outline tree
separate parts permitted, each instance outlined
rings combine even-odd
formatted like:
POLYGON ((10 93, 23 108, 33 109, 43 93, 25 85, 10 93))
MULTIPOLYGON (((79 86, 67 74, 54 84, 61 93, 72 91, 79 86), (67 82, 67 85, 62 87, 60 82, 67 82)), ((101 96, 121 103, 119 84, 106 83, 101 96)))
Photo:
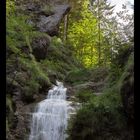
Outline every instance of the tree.
POLYGON ((109 21, 111 16, 112 16, 113 12, 113 10, 114 6, 111 6, 110 3, 107 2, 107 0, 90 0, 89 6, 89 10, 93 13, 94 17, 95 15, 97 19, 98 37, 98 43, 97 41, 98 47, 98 64, 101 65, 101 56, 102 52, 101 48, 103 44, 103 40, 101 40, 101 32, 104 32, 105 30, 108 26, 109 21))
POLYGON ((96 43, 97 37, 96 19, 97 18, 92 15, 92 13, 87 9, 88 1, 89 0, 85 0, 80 7, 81 10, 77 13, 77 10, 73 9, 74 10, 73 13, 70 13, 69 20, 68 37, 68 42, 72 45, 74 49, 74 53, 80 61, 86 65, 86 66, 90 66, 91 65, 96 64, 97 60, 97 51, 95 41, 96 43), (75 14, 74 12, 75 10, 75 14))
MULTIPOLYGON (((73 47, 73 53, 86 67, 101 66, 110 66, 111 63, 114 58, 121 53, 121 48, 124 48, 133 44, 133 15, 128 15, 128 12, 124 13, 120 13, 120 15, 115 15, 113 11, 114 7, 109 3, 105 0, 91 0, 89 3, 89 0, 82 1, 80 0, 76 1, 70 0, 72 7, 71 11, 68 16, 69 17, 67 23, 68 21, 69 26, 66 31, 65 35, 61 35, 62 38, 65 37, 67 38, 66 43, 73 47), (127 21, 127 24, 121 23, 119 22, 118 18, 121 18, 127 21)), ((64 27, 64 25, 60 27, 64 27)))

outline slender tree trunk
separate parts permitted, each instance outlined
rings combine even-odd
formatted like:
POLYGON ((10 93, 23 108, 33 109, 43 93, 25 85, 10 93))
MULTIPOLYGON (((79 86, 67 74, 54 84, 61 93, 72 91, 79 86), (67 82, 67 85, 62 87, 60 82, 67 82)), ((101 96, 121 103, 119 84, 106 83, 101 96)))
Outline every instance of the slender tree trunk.
POLYGON ((65 15, 64 20, 64 28, 63 41, 65 42, 67 40, 67 36, 68 24, 68 15, 65 15))
POLYGON ((91 50, 90 59, 91 59, 90 62, 91 67, 93 64, 93 46, 91 46, 91 50))
POLYGON ((99 8, 99 0, 98 1, 98 63, 100 66, 101 62, 101 45, 100 41, 101 43, 100 32, 101 32, 100 29, 100 15, 99 11, 100 13, 99 8))
POLYGON ((99 34, 98 38, 98 42, 99 40, 98 45, 98 52, 99 50, 98 54, 99 52, 98 60, 99 66, 101 62, 101 45, 100 32, 100 20, 99 18, 98 25, 98 36, 99 34))

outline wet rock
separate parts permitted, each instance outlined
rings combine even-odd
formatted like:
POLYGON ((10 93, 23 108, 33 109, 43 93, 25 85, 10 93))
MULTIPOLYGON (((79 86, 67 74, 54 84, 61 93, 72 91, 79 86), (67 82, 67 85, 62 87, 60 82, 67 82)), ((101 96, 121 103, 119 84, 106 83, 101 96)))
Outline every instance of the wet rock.
POLYGON ((14 114, 14 119, 13 119, 15 122, 14 130, 13 128, 11 132, 10 138, 7 139, 10 140, 22 140, 27 139, 30 132, 29 133, 30 129, 30 122, 31 118, 30 120, 33 110, 34 112, 34 106, 37 104, 24 105, 23 102, 19 101, 17 102, 16 103, 16 110, 14 114))
POLYGON ((73 87, 67 86, 66 85, 67 91, 67 96, 70 97, 74 95, 75 93, 75 89, 73 87))
POLYGON ((70 96, 66 96, 66 99, 69 100, 70 98, 70 96))

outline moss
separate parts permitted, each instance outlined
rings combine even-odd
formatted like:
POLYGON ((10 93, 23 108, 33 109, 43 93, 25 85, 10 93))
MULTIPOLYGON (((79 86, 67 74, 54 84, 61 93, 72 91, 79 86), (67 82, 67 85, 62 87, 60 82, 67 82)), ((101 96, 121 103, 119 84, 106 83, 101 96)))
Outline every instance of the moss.
MULTIPOLYGON (((6 56, 7 58, 6 64, 7 68, 7 91, 8 95, 6 98, 7 102, 6 107, 7 114, 6 127, 7 131, 11 131, 13 129, 13 124, 18 122, 14 122, 14 111, 12 98, 13 94, 17 98, 21 97, 20 99, 24 104, 28 104, 34 101, 35 94, 40 94, 46 92, 53 82, 52 76, 55 75, 54 80, 59 79, 63 80, 65 76, 70 70, 74 69, 77 65, 72 54, 71 50, 65 46, 63 44, 61 39, 57 37, 52 37, 52 38, 45 33, 38 32, 28 21, 30 21, 31 17, 26 15, 28 11, 23 12, 24 8, 22 4, 29 4, 29 1, 22 1, 18 2, 17 1, 18 11, 15 7, 15 11, 8 13, 7 17, 6 30, 7 52, 6 56), (33 49, 34 50, 33 41, 40 38, 48 38, 47 46, 45 50, 47 55, 46 55, 44 60, 37 61, 35 57, 33 49), (20 7, 18 7, 21 6, 21 10, 20 7)), ((45 12, 46 14, 50 14, 53 10, 47 6, 45 6, 38 0, 32 5, 38 8, 43 7, 41 12, 45 12)), ((37 42, 35 47, 40 48, 38 46, 37 42)), ((34 19, 34 13, 33 16, 34 19)))
POLYGON ((81 70, 80 68, 78 69, 74 69, 68 73, 68 74, 65 79, 65 83, 66 82, 69 84, 75 85, 82 84, 82 83, 91 81, 92 82, 100 82, 100 81, 104 82, 104 81, 108 75, 108 69, 103 67, 89 69, 83 68, 81 66, 81 70))
MULTIPOLYGON (((82 89, 77 95, 80 101, 85 102, 80 110, 78 111, 76 116, 70 119, 67 132, 68 132, 69 136, 68 140, 88 140, 92 139, 99 140, 105 139, 103 140, 117 140, 115 139, 123 140, 127 139, 130 140, 134 139, 133 128, 133 123, 132 119, 134 118, 133 113, 134 113, 133 106, 134 105, 133 98, 133 87, 134 83, 133 60, 133 53, 129 58, 128 62, 125 67, 123 73, 121 70, 120 74, 115 77, 115 84, 114 82, 112 86, 107 87, 102 92, 104 93, 99 96, 90 96, 89 93, 90 93, 86 88, 86 90, 82 92, 82 89), (131 122, 128 122, 128 118, 131 118, 131 122)), ((100 72, 97 71, 98 75, 100 72)), ((109 83, 111 82, 109 78, 109 83)))
POLYGON ((42 69, 48 73, 48 77, 49 77, 53 80, 54 78, 52 77, 56 77, 55 78, 60 80, 64 80, 65 77, 69 71, 76 68, 77 66, 77 64, 75 63, 73 63, 74 58, 73 57, 71 54, 71 50, 70 50, 64 46, 61 39, 57 37, 52 37, 50 46, 49 46, 48 50, 48 54, 46 59, 40 61, 42 69))
MULTIPOLYGON (((20 17, 17 13, 17 15, 13 14, 12 16, 7 19, 7 40, 8 54, 9 52, 7 59, 7 71, 10 71, 7 76, 7 79, 11 79, 12 83, 9 84, 11 84, 18 83, 15 85, 21 85, 17 87, 20 88, 23 97, 26 97, 27 100, 33 98, 33 95, 38 92, 42 85, 43 86, 45 84, 48 86, 52 85, 47 75, 47 73, 42 70, 41 65, 37 62, 35 58, 32 54, 32 49, 31 42, 33 38, 39 36, 43 35, 49 37, 45 34, 33 31, 33 27, 30 25, 26 23, 26 22, 28 18, 27 16, 21 14, 20 17), (16 70, 16 74, 13 74, 16 76, 11 76, 13 72, 15 72, 16 70), (14 70, 13 68, 14 66, 14 70)), ((14 90, 10 91, 13 92, 13 91, 14 90)))
POLYGON ((50 5, 46 5, 42 7, 42 11, 47 15, 51 15, 54 14, 54 10, 52 6, 50 5))
POLYGON ((48 77, 47 72, 43 71, 42 67, 41 66, 38 62, 35 61, 34 56, 31 55, 32 59, 33 60, 21 59, 20 60, 20 61, 22 65, 22 68, 23 66, 25 70, 26 68, 26 73, 27 77, 26 81, 20 81, 17 79, 15 80, 17 80, 21 83, 23 83, 22 92, 24 101, 28 102, 32 102, 33 100, 33 96, 34 94, 38 94, 40 89, 45 87, 43 86, 46 85, 46 88, 50 86, 51 84, 51 83, 48 77))

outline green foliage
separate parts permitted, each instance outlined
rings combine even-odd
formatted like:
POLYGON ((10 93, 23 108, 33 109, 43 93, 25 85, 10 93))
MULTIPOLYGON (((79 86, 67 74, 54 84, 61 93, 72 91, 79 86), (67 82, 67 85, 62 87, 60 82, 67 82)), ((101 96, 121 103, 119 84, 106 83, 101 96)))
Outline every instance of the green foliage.
POLYGON ((129 123, 132 125, 133 128, 134 118, 134 54, 131 54, 128 61, 126 67, 125 65, 125 69, 121 76, 121 77, 118 82, 119 89, 119 93, 121 94, 123 104, 126 115, 127 115, 129 123))
MULTIPOLYGON (((88 0, 83 1, 79 0, 76 1, 70 0, 70 3, 77 6, 72 9, 73 13, 69 17, 68 39, 65 45, 59 37, 54 37, 50 38, 51 42, 48 47, 47 58, 38 62, 36 60, 32 52, 32 42, 34 37, 49 36, 45 33, 38 32, 27 22, 31 17, 27 16, 22 10, 18 12, 16 8, 14 0, 6 0, 6 6, 7 10, 6 17, 6 21, 7 61, 7 82, 11 84, 14 88, 11 90, 8 89, 8 94, 12 95, 15 89, 18 87, 25 102, 33 102, 33 94, 38 94, 43 87, 47 87, 51 85, 51 83, 57 79, 63 80, 67 83, 73 86, 90 82, 95 82, 104 81, 108 73, 108 69, 99 67, 94 69, 95 66, 98 66, 98 41, 98 23, 99 17, 96 17, 96 14, 92 14, 87 8, 88 4, 88 0), (88 68, 83 68, 76 60, 80 60, 83 65, 88 68), (68 45, 74 47, 71 49, 68 45), (74 58, 75 55, 77 59, 74 58)), ((132 64, 132 58, 128 63, 128 67, 124 67, 128 59, 133 40, 132 36, 129 37, 130 32, 126 34, 129 40, 125 40, 122 44, 120 40, 121 36, 126 36, 122 33, 118 33, 122 30, 118 28, 117 20, 109 19, 100 31, 101 47, 101 60, 103 64, 107 66, 110 65, 110 75, 109 79, 110 88, 106 90, 104 94, 96 97, 90 88, 81 89, 77 91, 76 96, 79 102, 83 103, 82 108, 78 111, 76 116, 70 120, 70 124, 68 130, 70 140, 89 140, 93 139, 102 140, 114 140, 118 139, 120 140, 131 139, 132 133, 129 133, 126 123, 126 119, 123 113, 123 108, 120 96, 119 86, 121 87, 126 76, 130 76, 128 70, 122 75, 122 71, 126 69, 131 71, 132 64), (113 49, 118 51, 118 54, 109 49, 113 49), (120 74, 122 76, 120 80, 120 74)), ((8 113, 6 120, 6 131, 8 131, 12 125, 13 115, 13 106, 12 97, 8 95, 6 98, 6 105, 8 113)), ((33 0, 42 7, 42 12, 49 14, 53 13, 53 9, 47 5, 38 0, 33 0)), ((130 77, 130 82, 133 84, 134 77, 130 77)))
POLYGON ((89 102, 89 100, 95 96, 92 91, 91 89, 84 89, 80 90, 77 92, 75 96, 76 96, 77 99, 78 97, 78 102, 84 103, 89 102))
POLYGON ((23 15, 15 16, 17 15, 13 14, 9 17, 7 17, 6 28, 6 40, 8 49, 10 49, 10 51, 16 54, 22 54, 21 46, 26 46, 26 42, 25 40, 28 35, 29 37, 29 33, 30 33, 32 29, 31 25, 27 24, 26 21, 28 17, 23 15))
POLYGON ((112 63, 116 65, 117 66, 118 66, 123 69, 125 65, 126 65, 129 58, 129 57, 133 51, 132 48, 133 50, 133 45, 132 45, 128 43, 124 43, 126 44, 122 44, 118 49, 118 54, 112 59, 112 63))
POLYGON ((61 39, 57 37, 52 37, 50 46, 49 46, 48 50, 48 54, 47 59, 41 61, 41 65, 45 72, 46 70, 47 72, 50 76, 54 75, 56 79, 64 80, 64 78, 67 74, 70 71, 76 68, 78 64, 76 62, 78 61, 74 61, 74 58, 72 54, 72 51, 63 44, 61 39))
MULTIPOLYGON (((92 91, 85 89, 87 90, 80 90, 78 94, 75 96, 80 100, 78 101, 83 103, 81 109, 77 112, 76 116, 73 116, 69 121, 68 129, 67 131, 69 135, 68 140, 92 140, 90 139, 100 140, 104 139, 105 140, 117 140, 115 139, 123 140, 127 139, 130 140, 134 139, 133 131, 132 122, 128 124, 128 118, 134 119, 133 118, 133 112, 134 114, 133 105, 133 86, 134 82, 133 73, 133 62, 134 58, 133 53, 131 54, 129 58, 124 70, 120 72, 120 74, 115 77, 114 80, 115 81, 110 87, 106 87, 101 95, 97 96, 93 96, 91 95, 92 91), (130 101, 127 101, 129 97, 130 101), (129 87, 128 89, 128 85, 129 83, 129 87), (124 87, 123 89, 122 91, 122 87, 124 87), (127 115, 125 114, 127 111, 127 115)), ((108 78, 108 82, 111 83, 109 79, 108 78)), ((100 76, 100 73, 96 74, 100 76)))
POLYGON ((70 84, 74 84, 73 85, 84 83, 86 81, 88 81, 90 74, 89 70, 87 69, 76 69, 71 71, 70 71, 67 76, 66 75, 65 82, 66 82, 70 84))
POLYGON ((84 68, 78 69, 74 69, 67 74, 65 78, 65 82, 67 82, 69 84, 75 85, 84 83, 85 82, 98 82, 102 81, 103 82, 106 78, 108 75, 108 68, 102 67, 95 67, 90 69, 84 68))
POLYGON ((78 111, 76 116, 71 119, 70 122, 69 129, 68 127, 69 140, 76 140, 74 139, 81 140, 90 140, 92 139, 99 140, 103 139, 108 140, 122 139, 126 138, 125 135, 125 129, 127 129, 127 128, 124 115, 122 111, 122 104, 120 99, 120 95, 114 92, 116 91, 112 90, 108 90, 107 93, 104 94, 96 97, 90 98, 90 100, 85 104, 83 104, 83 107, 78 111))
POLYGON ((30 17, 25 15, 24 13, 17 13, 17 15, 14 11, 9 17, 7 14, 7 22, 6 26, 7 26, 6 30, 7 52, 7 71, 10 71, 12 72, 10 73, 6 76, 10 79, 14 77, 11 77, 11 73, 15 71, 13 70, 11 71, 11 67, 13 64, 13 66, 17 72, 16 71, 16 75, 14 81, 12 80, 10 81, 16 82, 20 85, 22 85, 21 87, 23 96, 32 98, 34 93, 38 93, 40 88, 44 85, 48 85, 49 86, 51 84, 49 80, 48 76, 46 72, 42 70, 41 65, 36 61, 34 56, 32 54, 32 48, 31 43, 33 38, 38 36, 38 37, 43 35, 47 36, 46 34, 35 31, 34 30, 32 26, 33 25, 28 24, 27 22, 30 17), (16 66, 15 64, 16 61, 16 66))
POLYGON ((110 72, 109 70, 108 82, 109 80, 108 84, 110 84, 107 86, 112 86, 116 84, 118 81, 122 73, 122 69, 118 66, 114 64, 112 64, 111 67, 110 72))
MULTIPOLYGON (((72 10, 68 16, 69 20, 68 21, 68 29, 67 42, 71 44, 73 46, 74 54, 77 58, 85 67, 89 68, 93 66, 99 66, 97 65, 106 66, 110 66, 115 57, 118 56, 117 53, 120 54, 120 58, 117 57, 118 61, 122 59, 122 62, 118 65, 123 65, 124 63, 123 62, 126 61, 125 56, 123 52, 127 52, 122 48, 125 48, 125 46, 129 46, 128 48, 133 45, 133 13, 131 16, 127 11, 127 10, 122 11, 115 16, 113 16, 113 10, 114 6, 113 6, 107 1, 98 0, 96 1, 88 0, 82 1, 80 0, 76 1, 70 0, 69 2, 72 6, 72 10), (128 22, 129 23, 125 24, 119 22, 118 17, 124 20, 125 22, 128 21, 128 22), (123 61, 123 56, 125 57, 123 61), (99 63, 100 60, 100 65, 99 63)), ((62 33, 62 29, 64 25, 62 23, 61 28, 61 36, 63 36, 62 33)), ((126 56, 128 56, 128 53, 126 53, 126 56)))
POLYGON ((24 58, 20 58, 20 63, 25 70, 26 68, 27 74, 30 78, 29 81, 19 81, 19 82, 24 84, 24 87, 22 88, 23 94, 23 96, 27 102, 28 98, 29 100, 32 99, 34 94, 38 94, 39 92, 39 88, 40 90, 42 86, 43 88, 43 85, 51 86, 49 85, 51 84, 47 74, 41 67, 41 66, 37 61, 36 63, 35 59, 33 55, 31 55, 32 59, 30 60, 24 58))
POLYGON ((108 42, 113 39, 113 35, 112 35, 116 30, 110 31, 113 27, 115 21, 108 17, 113 13, 112 8, 114 7, 109 5, 106 1, 102 1, 100 6, 99 7, 100 17, 97 8, 98 10, 98 5, 94 6, 94 11, 96 8, 96 12, 92 12, 89 0, 85 0, 87 1, 79 1, 75 2, 74 8, 72 9, 72 13, 70 13, 69 18, 68 38, 67 42, 71 43, 74 48, 74 53, 77 58, 83 63, 85 67, 90 67, 98 65, 99 63, 98 64, 99 58, 101 65, 109 66, 110 62, 111 53, 110 49, 112 46, 112 44, 108 42), (76 3, 81 3, 81 7, 80 13, 79 11, 77 16, 77 7, 79 10, 79 4, 76 3), (108 35, 112 39, 108 39, 107 40, 108 35), (108 34, 111 32, 112 34, 108 34), (99 27, 100 24, 100 29, 99 27), (100 58, 99 57, 100 54, 100 58))
POLYGON ((51 41, 50 47, 50 51, 51 55, 50 55, 49 59, 56 59, 56 58, 60 60, 66 60, 64 59, 68 56, 66 56, 67 52, 67 50, 63 45, 61 39, 56 37, 53 37, 51 41))
POLYGON ((117 56, 113 58, 110 66, 110 70, 109 79, 107 79, 111 82, 109 82, 111 86, 118 82, 120 78, 120 77, 125 70, 126 72, 127 67, 129 67, 129 65, 133 64, 133 52, 130 48, 132 47, 128 46, 124 46, 126 45, 122 46, 123 47, 119 49, 119 53, 116 55, 117 56))
POLYGON ((85 1, 84 3, 83 1, 82 7, 81 18, 76 22, 70 23, 73 25, 69 26, 69 27, 68 41, 73 45, 75 52, 75 56, 76 54, 77 58, 81 60, 81 62, 85 64, 85 66, 89 67, 92 64, 96 64, 97 62, 97 46, 96 42, 97 38, 97 29, 96 18, 89 12, 87 8, 88 2, 89 1, 85 1), (94 58, 93 56, 94 54, 94 58))
POLYGON ((69 66, 65 63, 60 61, 47 60, 45 60, 41 62, 42 68, 47 71, 47 72, 49 75, 50 76, 54 75, 55 77, 53 78, 57 79, 61 79, 60 80, 64 79, 65 74, 64 76, 65 72, 66 74, 66 70, 68 67, 69 66), (66 68, 65 70, 64 67, 66 68))
POLYGON ((13 14, 15 10, 15 0, 6 0, 6 16, 10 17, 12 13, 13 14))
POLYGON ((23 67, 29 70, 31 75, 33 76, 33 79, 38 80, 43 80, 47 82, 49 85, 50 83, 50 82, 48 78, 47 73, 46 73, 41 69, 40 64, 39 65, 37 61, 36 63, 34 56, 32 54, 33 59, 30 61, 31 60, 21 59, 21 64, 22 62, 23 67))

